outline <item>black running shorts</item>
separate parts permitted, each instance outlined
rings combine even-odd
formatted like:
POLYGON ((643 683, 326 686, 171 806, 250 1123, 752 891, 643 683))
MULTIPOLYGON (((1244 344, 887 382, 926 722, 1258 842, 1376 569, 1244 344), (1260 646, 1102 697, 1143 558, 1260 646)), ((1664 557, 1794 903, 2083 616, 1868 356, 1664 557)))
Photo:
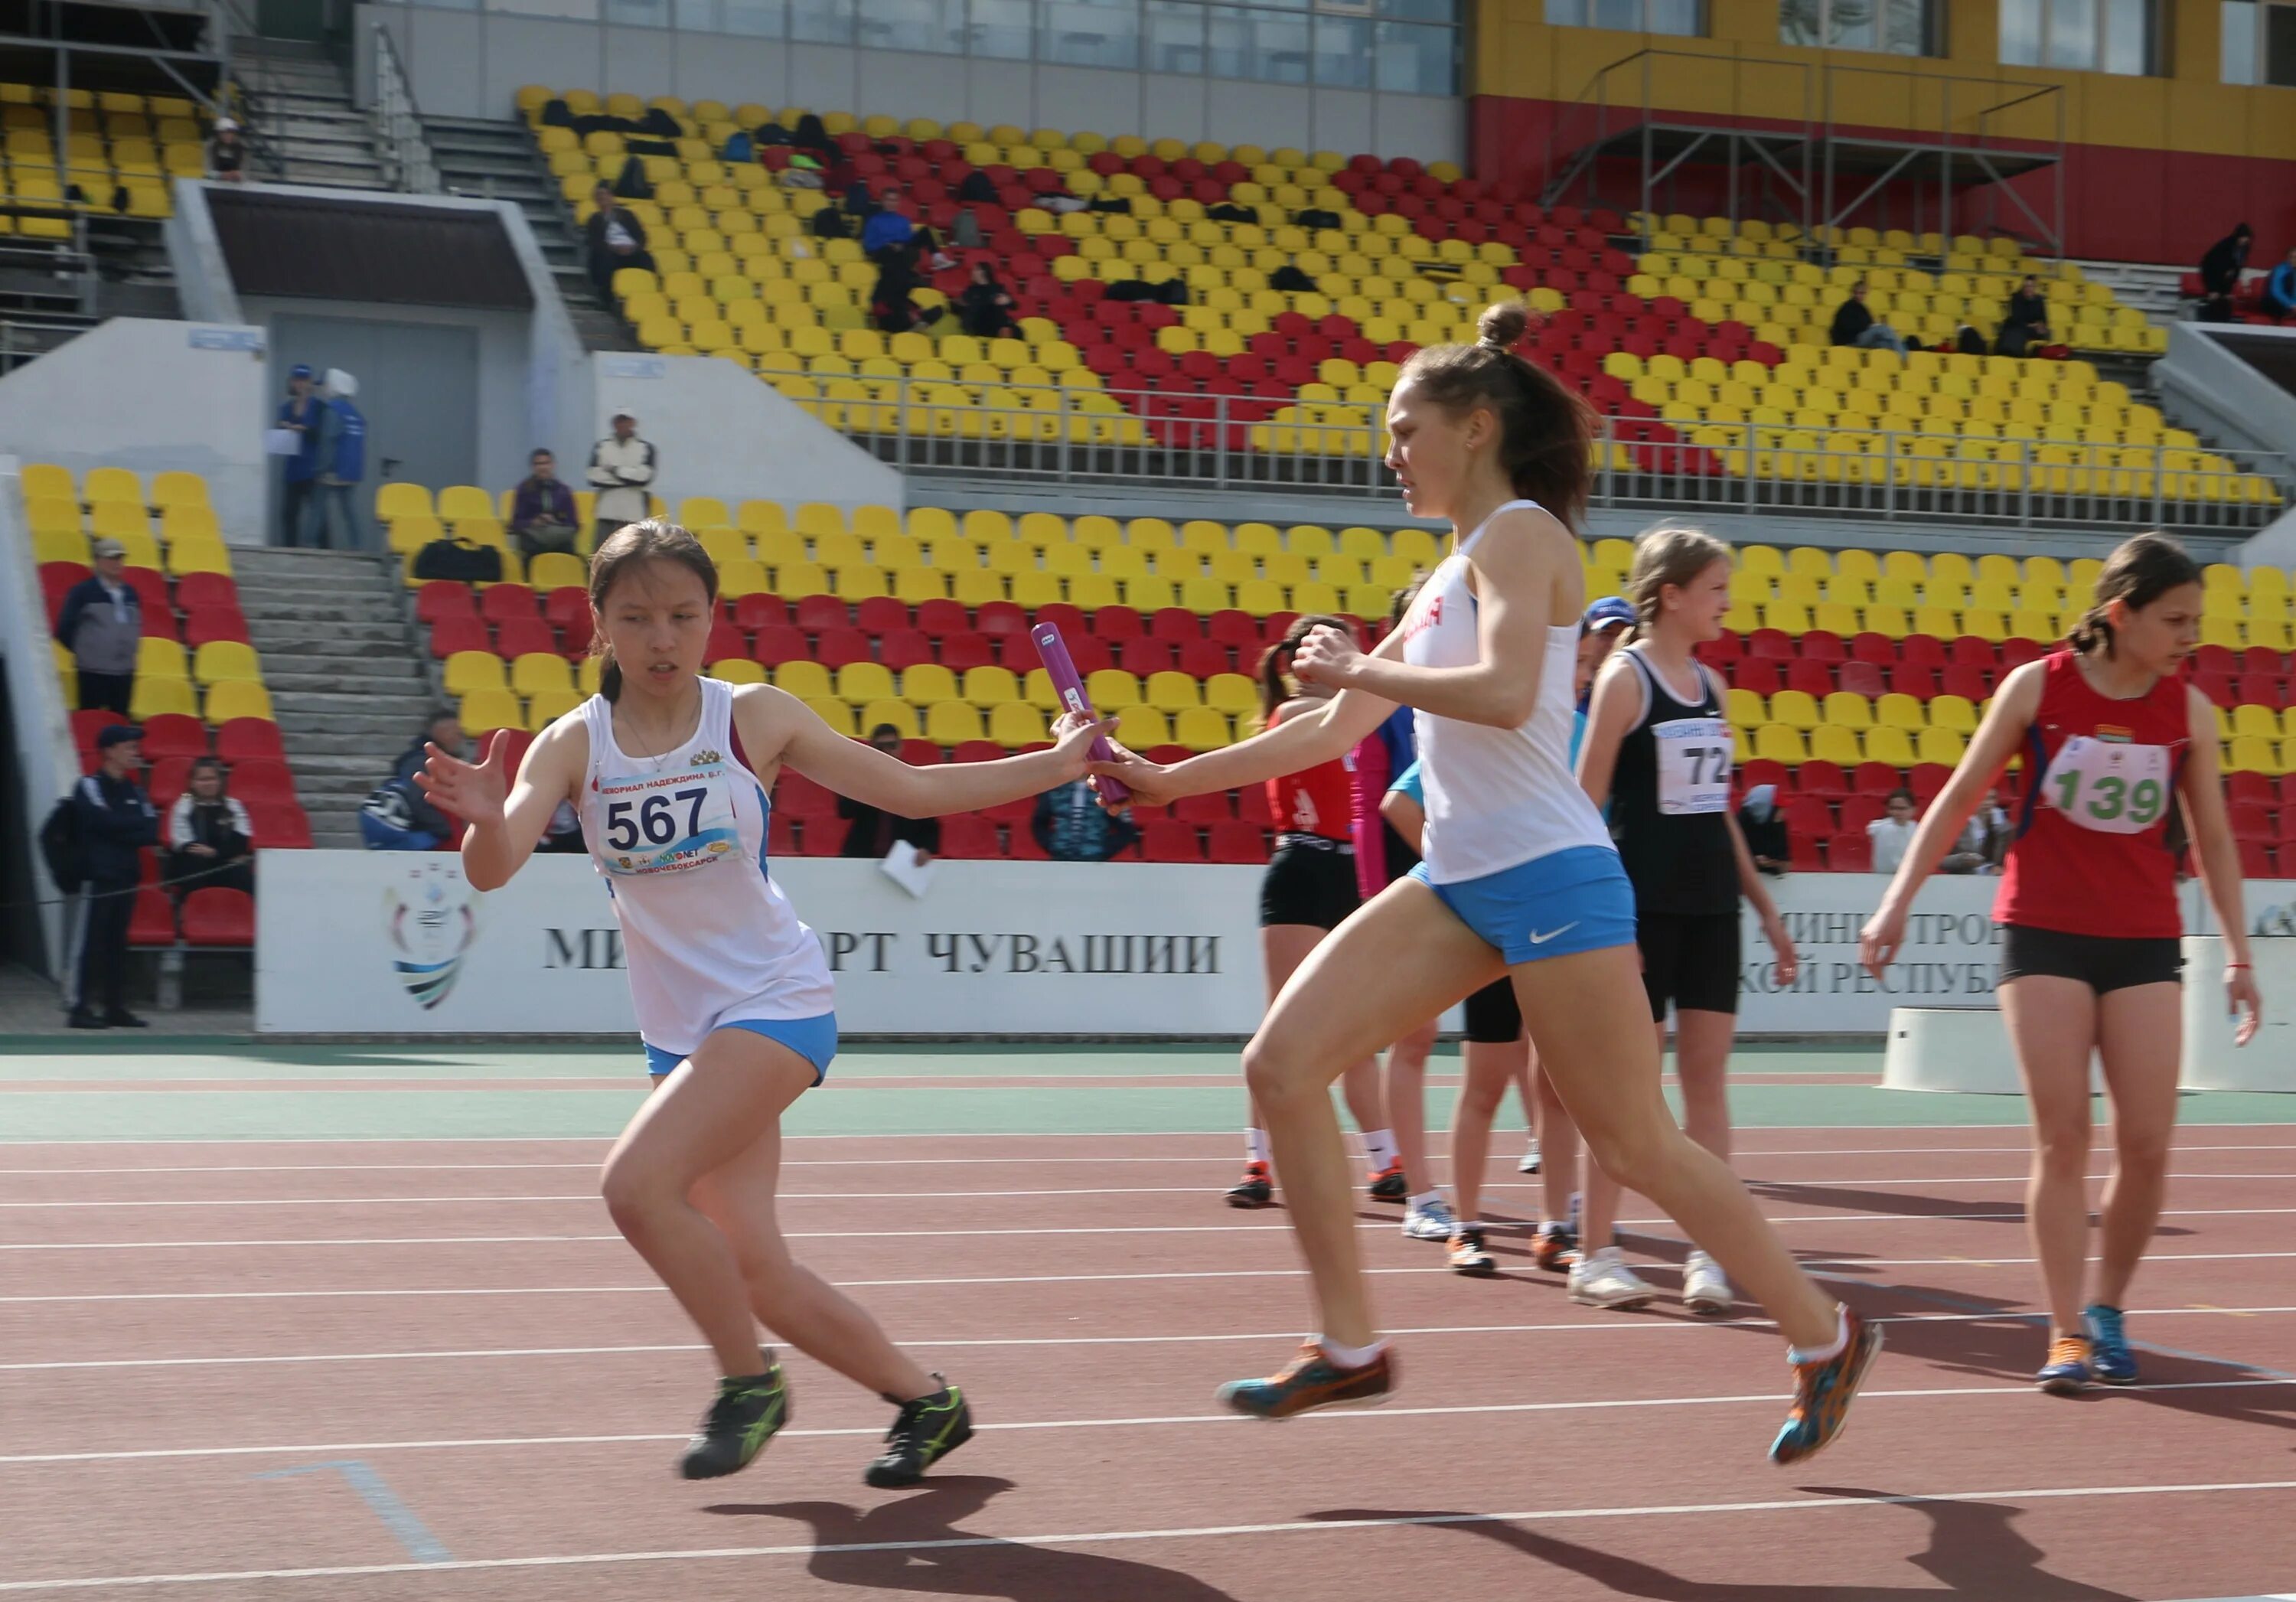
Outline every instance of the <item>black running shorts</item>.
POLYGON ((2146 984, 2180 982, 2183 962, 2180 939, 2097 936, 2018 925, 2000 925, 2001 950, 1997 983, 2005 983, 2019 977, 2052 976, 2079 981, 2101 996, 2116 990, 2146 984))
POLYGON ((1523 1038, 1524 1023, 1511 977, 1504 977, 1468 996, 1464 1003, 1464 1039, 1472 1043, 1511 1044, 1523 1038))
POLYGON ((1738 1006, 1741 957, 1740 915, 1734 913, 1688 916, 1650 914, 1636 918, 1637 941, 1644 965, 1644 981, 1654 1021, 1664 1021, 1669 1007, 1734 1015, 1738 1006))
POLYGON ((1335 928, 1361 904, 1352 847, 1319 841, 1320 837, 1282 835, 1263 878, 1259 908, 1259 926, 1307 925, 1328 931, 1335 928))

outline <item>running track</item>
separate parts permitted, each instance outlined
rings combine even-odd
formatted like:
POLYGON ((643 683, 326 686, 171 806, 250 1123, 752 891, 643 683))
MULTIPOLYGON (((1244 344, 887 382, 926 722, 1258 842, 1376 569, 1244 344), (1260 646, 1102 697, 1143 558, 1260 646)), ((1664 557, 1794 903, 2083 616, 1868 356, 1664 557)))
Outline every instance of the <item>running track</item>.
MULTIPOLYGON (((1372 1204, 1361 1214, 1381 1316, 1399 1335, 1406 1388, 1390 1407, 1268 1428, 1214 1413, 1213 1385, 1280 1363, 1302 1327, 1302 1284, 1282 1216, 1218 1206, 1234 1154, 1219 1122, 1217 1054, 851 1056, 790 1143, 783 1223, 811 1263, 860 1294, 900 1339, 966 1384, 986 1429, 922 1491, 879 1494, 857 1481, 888 1410, 797 1358, 795 1423, 742 1476, 693 1487, 668 1471, 709 1384, 706 1358, 594 1200, 594 1164, 630 1102, 621 1059, 227 1051, 200 1066, 160 1053, 0 1057, 0 1594, 178 1592, 193 1598, 846 1599, 872 1592, 1041 1602, 1641 1597, 1733 1602, 1952 1594, 2043 1602, 2263 1596, 2296 1585, 2296 1130, 2263 1098, 2189 1098, 2168 1219, 2138 1297, 2147 1386, 2070 1401, 2038 1398, 2021 1381, 2037 1360, 2013 1107, 1867 1090, 1871 1061, 1774 1054, 1751 1062, 1742 1122, 1818 1105, 1833 1126, 1745 1128, 1738 1162, 1797 1249, 1889 1327, 1890 1348, 1845 1441, 1800 1473, 1766 1466, 1784 1375, 1767 1326, 1575 1309, 1506 1230, 1498 1281, 1459 1281, 1372 1204), (901 1104, 955 1125, 1029 1133, 865 1134, 901 1104)), ((1654 1280, 1673 1286, 1671 1226, 1628 1203, 1654 1280)), ((1535 1210, 1502 1137, 1491 1213, 1524 1220, 1535 1210)))

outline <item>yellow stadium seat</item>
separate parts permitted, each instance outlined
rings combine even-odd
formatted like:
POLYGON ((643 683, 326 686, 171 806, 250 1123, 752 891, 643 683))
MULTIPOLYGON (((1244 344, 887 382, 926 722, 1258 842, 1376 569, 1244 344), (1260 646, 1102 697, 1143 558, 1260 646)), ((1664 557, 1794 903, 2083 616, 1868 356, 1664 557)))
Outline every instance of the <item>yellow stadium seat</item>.
POLYGON ((1086 680, 1086 696, 1096 709, 1120 709, 1140 704, 1143 699, 1141 683, 1135 675, 1121 670, 1110 669, 1095 670, 1088 675, 1086 680))
POLYGON ((1808 693, 1786 688, 1772 695, 1769 703, 1769 721, 1805 733, 1817 727, 1821 721, 1818 704, 1808 693))
POLYGON ((1928 721, 1931 727, 1948 729, 1964 735, 1973 733, 1978 724, 1974 704, 1965 697, 1948 694, 1932 697, 1927 704, 1928 721))
POLYGON ((897 692, 890 670, 876 661, 854 662, 838 670, 835 676, 837 698, 850 704, 857 704, 896 699, 897 692))
POLYGON ((737 685, 762 684, 767 682, 767 672, 761 664, 743 657, 722 658, 709 664, 707 671, 709 677, 737 685))
POLYGON ((210 505, 209 487, 201 474, 185 471, 161 471, 152 476, 149 492, 152 505, 162 508, 208 508, 210 505))
POLYGON ((239 641, 212 641, 199 646, 193 658, 192 676, 203 686, 227 680, 261 681, 262 676, 258 657, 251 645, 239 641))
POLYGON ((1871 702, 1863 694, 1837 691, 1827 695, 1823 703, 1824 719, 1826 724, 1854 730, 1861 730, 1872 727, 1874 719, 1871 702))
POLYGON ((167 553, 168 573, 177 577, 194 572, 230 574, 232 567, 228 548, 219 540, 187 538, 171 544, 167 553))
POLYGON ((528 703, 526 727, 530 732, 539 733, 558 719, 576 711, 586 697, 586 693, 569 687, 539 692, 528 703))
POLYGON ((379 485, 374 507, 376 518, 388 522, 402 517, 427 517, 435 515, 431 495, 426 486, 394 481, 379 485))
POLYGON ((120 502, 141 507, 146 505, 144 488, 139 475, 126 468, 103 466, 89 469, 81 487, 81 497, 92 505, 108 502, 120 502))
POLYGON ((1883 763, 1902 768, 1911 767, 1915 761, 1912 734, 1905 727, 1885 724, 1879 724, 1867 733, 1864 741, 1866 760, 1883 763))
POLYGON ((985 727, 980 710, 964 701, 939 701, 925 708, 923 737, 945 747, 986 738, 985 727))
POLYGON ((1019 701, 999 702, 990 707, 988 723, 988 738, 1010 750, 1038 743, 1046 737, 1047 726, 1044 714, 1037 709, 1019 701))
POLYGON ((1876 725, 1881 727, 1907 729, 1918 729, 1927 725, 1922 702, 1910 694, 1892 693, 1881 697, 1874 709, 1876 725))
MULTIPOLYGON (((1180 708, 1171 719, 1170 740, 1194 753, 1220 749, 1232 742, 1233 735, 1229 718, 1219 711, 1201 705, 1180 708)), ((1137 721, 1136 712, 1128 720, 1137 721)), ((1137 737, 1136 734, 1128 733, 1127 738, 1137 737)))
POLYGON ((509 680, 510 687, 522 696, 531 696, 552 691, 571 690, 573 683, 570 666, 562 656, 547 653, 522 653, 512 662, 509 680))
POLYGON ((36 563, 64 562, 86 566, 92 563, 91 545, 87 538, 77 528, 36 530, 32 535, 36 563))
POLYGON ((783 663, 772 670, 772 683, 785 693, 810 703, 835 700, 830 671, 819 663, 808 661, 796 661, 783 663))
POLYGON ((1809 732, 1809 755, 1812 760, 1833 761, 1847 769, 1855 766, 1864 759, 1857 731, 1838 724, 1827 723, 1809 732))
MULTIPOLYGON (((525 729, 525 715, 519 698, 505 687, 477 688, 461 696, 459 707, 460 719, 467 735, 483 735, 499 728, 525 729)), ((226 689, 254 686, 218 686, 210 696, 210 702, 226 689)))
POLYGON ((76 506, 81 498, 69 470, 56 464, 26 464, 20 471, 20 488, 26 499, 48 498, 72 502, 76 506))
POLYGON ((445 487, 437 493, 435 513, 441 520, 451 522, 467 520, 495 520, 496 509, 493 497, 483 489, 468 484, 445 487))
POLYGON ((1204 702, 1213 710, 1230 715, 1256 714, 1259 709, 1259 685, 1250 676, 1238 673, 1221 673, 1214 676, 1204 684, 1204 702))
POLYGON ((1791 767, 1798 766, 1807 759, 1807 748, 1801 733, 1783 724, 1767 723, 1755 729, 1752 748, 1756 759, 1777 761, 1791 767))
POLYGON ((1734 727, 1742 728, 1758 728, 1769 719, 1761 694, 1751 690, 1733 686, 1726 692, 1726 708, 1727 719, 1734 727))
POLYGON ((489 651, 471 650, 454 653, 448 656, 443 668, 442 681, 447 694, 458 695, 486 689, 505 689, 509 686, 501 659, 489 651))
POLYGON ((201 710, 189 680, 179 678, 149 678, 138 676, 131 694, 129 719, 140 722, 161 714, 200 715, 201 710))
POLYGON ((1951 767, 1959 763, 1965 750, 1964 735, 1953 729, 1933 726, 1921 730, 1916 742, 1917 761, 1951 767))
POLYGON ((183 646, 172 638, 145 636, 138 641, 136 675, 184 679, 190 676, 187 657, 183 646))

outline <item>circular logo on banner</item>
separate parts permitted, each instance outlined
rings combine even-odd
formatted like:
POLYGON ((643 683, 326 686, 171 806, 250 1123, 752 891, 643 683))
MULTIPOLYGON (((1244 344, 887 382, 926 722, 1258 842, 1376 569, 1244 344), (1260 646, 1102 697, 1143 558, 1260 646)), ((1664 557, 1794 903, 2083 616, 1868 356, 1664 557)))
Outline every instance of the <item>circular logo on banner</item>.
POLYGON ((477 908, 483 897, 464 882, 457 858, 432 857, 409 864, 384 892, 384 926, 395 949, 394 968, 408 993, 426 1011, 437 1008, 452 991, 464 957, 478 933, 477 908))

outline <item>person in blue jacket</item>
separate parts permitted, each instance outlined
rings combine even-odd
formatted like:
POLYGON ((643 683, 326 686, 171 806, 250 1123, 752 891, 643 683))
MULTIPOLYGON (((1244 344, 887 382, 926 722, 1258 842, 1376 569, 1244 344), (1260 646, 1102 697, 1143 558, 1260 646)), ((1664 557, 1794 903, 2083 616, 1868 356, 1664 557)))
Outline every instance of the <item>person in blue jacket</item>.
POLYGON ((2279 319, 2296 315, 2296 250, 2292 250, 2283 262, 2274 267, 2266 281, 2260 302, 2262 311, 2279 319))
POLYGON ((293 547, 303 542, 314 487, 319 472, 319 448, 324 401, 314 392, 314 370, 307 364, 296 364, 290 372, 288 398, 280 404, 275 427, 296 431, 300 447, 295 455, 283 457, 283 480, 281 504, 282 544, 293 547))
POLYGON ((357 391, 357 379, 343 370, 330 368, 325 376, 322 423, 318 449, 317 492, 311 517, 312 544, 322 549, 336 547, 335 530, 341 530, 340 549, 358 549, 363 541, 355 505, 355 495, 363 479, 367 421, 353 402, 357 391))

